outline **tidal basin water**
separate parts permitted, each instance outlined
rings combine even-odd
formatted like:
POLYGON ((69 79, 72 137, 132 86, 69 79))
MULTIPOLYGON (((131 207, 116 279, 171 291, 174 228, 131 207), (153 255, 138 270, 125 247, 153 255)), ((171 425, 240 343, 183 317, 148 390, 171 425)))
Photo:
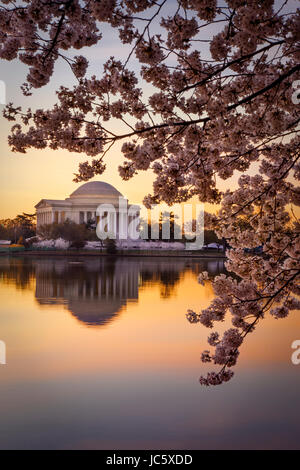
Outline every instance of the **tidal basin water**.
MULTIPOLYGON (((291 343, 300 337, 300 316, 298 311, 283 320, 265 319, 243 345, 236 374, 232 381, 219 387, 203 388, 198 381, 200 374, 210 369, 200 362, 200 353, 207 348, 206 338, 211 331, 199 325, 188 323, 184 315, 189 307, 201 311, 213 298, 212 284, 198 285, 197 274, 207 269, 212 277, 225 270, 221 259, 208 260, 164 258, 36 258, 0 257, 0 339, 6 343, 6 365, 0 365, 0 449, 293 449, 300 448, 300 367, 291 363, 291 343)), ((230 324, 228 320, 214 329, 222 332, 230 324)))

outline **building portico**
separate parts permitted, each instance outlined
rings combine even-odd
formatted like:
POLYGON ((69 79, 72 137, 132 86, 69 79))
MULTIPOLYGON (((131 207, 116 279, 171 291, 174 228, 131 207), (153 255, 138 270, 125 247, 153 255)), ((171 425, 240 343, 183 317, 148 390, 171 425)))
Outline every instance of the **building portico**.
MULTIPOLYGON (((106 218, 108 227, 108 230, 113 230, 117 235, 121 227, 121 231, 126 230, 128 225, 135 216, 133 215, 127 215, 128 200, 110 184, 98 181, 92 181, 84 184, 74 191, 69 197, 64 200, 43 199, 35 206, 37 214, 37 231, 42 225, 56 223, 62 223, 67 220, 73 221, 78 224, 85 223, 92 221, 99 222, 100 217, 96 210, 101 204, 105 211, 100 215, 106 218)), ((139 210, 139 206, 134 206, 136 214, 139 210)))

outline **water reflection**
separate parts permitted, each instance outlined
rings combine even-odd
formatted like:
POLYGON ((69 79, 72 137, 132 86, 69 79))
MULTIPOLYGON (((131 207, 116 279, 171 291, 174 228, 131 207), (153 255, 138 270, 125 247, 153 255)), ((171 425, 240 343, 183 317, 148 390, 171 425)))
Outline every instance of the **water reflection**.
POLYGON ((3 282, 9 283, 14 282, 17 287, 23 289, 30 288, 35 278, 35 295, 37 302, 41 305, 65 305, 69 312, 81 322, 91 326, 101 326, 112 322, 128 302, 138 302, 139 290, 155 283, 159 284, 161 298, 168 298, 176 294, 175 289, 185 272, 190 271, 196 276, 205 269, 213 276, 224 271, 224 259, 201 260, 180 258, 176 260, 165 258, 106 258, 75 258, 57 258, 43 259, 1 258, 0 263, 0 275, 3 282))
POLYGON ((65 304, 70 312, 80 321, 90 325, 104 325, 111 322, 127 301, 136 301, 138 297, 138 287, 139 273, 136 265, 124 263, 120 260, 112 259, 106 262, 99 260, 80 262, 71 262, 66 260, 45 262, 38 262, 36 266, 36 299, 41 304, 65 304))
MULTIPOLYGON (((0 449, 192 449, 299 448, 299 401, 300 367, 291 363, 291 344, 298 336, 300 324, 298 312, 279 322, 267 316, 244 346, 237 368, 235 379, 219 388, 208 389, 199 385, 198 378, 208 367, 200 361, 200 352, 207 347, 208 330, 200 325, 192 325, 184 318, 187 307, 199 311, 209 305, 214 296, 211 284, 199 285, 196 278, 199 271, 208 270, 212 276, 224 271, 224 260, 212 259, 207 260, 175 258, 40 258, 0 257, 0 338, 7 344, 7 364, 0 367, 0 449)), ((227 318, 220 328, 229 328, 231 319, 227 318)))

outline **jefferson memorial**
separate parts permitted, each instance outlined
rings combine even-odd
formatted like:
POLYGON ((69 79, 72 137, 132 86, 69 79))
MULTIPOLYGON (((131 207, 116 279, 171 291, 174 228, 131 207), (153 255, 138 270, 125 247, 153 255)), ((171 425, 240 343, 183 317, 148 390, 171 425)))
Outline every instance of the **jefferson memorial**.
POLYGON ((127 209, 128 205, 128 201, 118 190, 108 183, 100 181, 92 181, 82 185, 77 189, 67 198, 63 200, 43 199, 35 206, 37 214, 37 229, 44 224, 59 223, 69 220, 79 224, 91 221, 95 221, 99 222, 99 211, 97 214, 97 209, 99 205, 104 205, 106 212, 102 213, 108 218, 109 231, 113 227, 114 232, 118 234, 121 223, 125 223, 129 224, 139 213, 139 206, 130 206, 130 213, 135 215, 128 215, 127 209))

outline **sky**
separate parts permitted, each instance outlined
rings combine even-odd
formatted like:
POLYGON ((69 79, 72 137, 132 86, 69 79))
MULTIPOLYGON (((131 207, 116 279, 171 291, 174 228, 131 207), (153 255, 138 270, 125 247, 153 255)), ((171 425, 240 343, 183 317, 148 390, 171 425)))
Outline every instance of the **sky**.
MULTIPOLYGON (((83 183, 73 183, 73 178, 78 169, 78 164, 88 158, 83 154, 71 153, 66 150, 55 150, 45 149, 41 150, 29 149, 26 154, 14 153, 10 150, 7 140, 11 127, 14 123, 7 121, 2 115, 4 106, 0 104, 0 219, 11 218, 22 212, 31 213, 35 212, 34 206, 43 198, 56 199, 63 199, 67 197, 83 183)), ((6 84, 6 103, 12 102, 17 106, 36 108, 51 108, 56 101, 55 91, 61 86, 71 87, 77 83, 67 63, 61 61, 57 61, 54 73, 49 84, 42 88, 33 90, 33 95, 29 98, 23 96, 20 87, 25 81, 28 70, 26 66, 17 60, 9 62, 2 60, 0 64, 0 80, 6 84)), ((105 173, 92 179, 107 182, 116 187, 131 203, 141 204, 144 196, 152 192, 152 185, 154 178, 152 172, 141 172, 129 181, 123 181, 118 172, 118 167, 124 160, 120 150, 123 141, 115 144, 105 159, 107 167, 105 173)), ((117 31, 106 25, 101 25, 102 39, 96 46, 75 51, 74 55, 83 54, 89 61, 88 76, 94 75, 101 76, 102 66, 110 56, 126 58, 132 47, 120 43, 117 31)), ((171 14, 176 4, 173 0, 169 0, 163 15, 171 14)), ((128 66, 134 70, 138 71, 139 65, 133 54, 128 66)), ((150 94, 149 85, 143 83, 143 94, 150 94)), ((153 31, 158 31, 158 21, 153 23, 153 31)), ((207 205, 206 209, 213 210, 212 205, 207 205)), ((200 48, 208 48, 205 43, 200 48)), ((73 55, 68 51, 68 56, 73 55)))
MULTIPOLYGON (((78 169, 78 164, 88 158, 83 154, 72 153, 62 150, 30 150, 25 154, 14 153, 10 150, 7 140, 12 123, 6 120, 2 115, 4 106, 0 104, 0 219, 11 217, 23 212, 31 213, 35 211, 34 207, 42 198, 57 199, 63 199, 69 196, 81 183, 73 183, 73 178, 78 169)), ((73 74, 65 62, 57 62, 53 76, 49 84, 41 89, 33 90, 33 97, 24 97, 20 90, 20 85, 24 83, 28 68, 17 60, 10 62, 2 60, 0 64, 0 81, 4 81, 6 88, 6 102, 12 102, 18 106, 36 108, 51 108, 56 101, 55 91, 62 85, 71 87, 76 83, 73 74)), ((118 167, 124 160, 120 150, 122 142, 115 145, 106 158, 107 169, 104 174, 92 179, 108 182, 114 186, 133 203, 140 204, 144 196, 151 192, 154 178, 151 172, 141 172, 128 182, 122 180, 118 173, 118 167)), ((75 52, 86 56, 89 61, 88 75, 101 75, 103 63, 111 56, 126 57, 131 47, 121 44, 116 31, 106 25, 102 27, 103 37, 99 44, 90 48, 86 48, 75 52)), ((225 183, 221 181, 221 190, 229 186, 232 190, 238 184, 236 175, 225 183)), ((136 71, 138 67, 136 59, 133 56, 128 66, 136 71)), ((169 0, 167 8, 171 9, 175 1, 169 0)), ((206 205, 207 210, 214 211, 212 205, 206 205)), ((143 91, 147 94, 147 85, 143 85, 143 91)), ((207 47, 206 44, 201 43, 201 49, 207 47)), ((154 29, 158 27, 154 23, 154 29)))
MULTIPOLYGON (((87 158, 84 154, 71 153, 63 150, 54 151, 49 149, 40 150, 30 149, 26 154, 14 153, 10 150, 7 140, 12 124, 2 116, 3 105, 0 105, 0 154, 1 162, 0 185, 0 218, 12 217, 21 212, 34 212, 34 207, 42 198, 63 199, 69 196, 81 183, 73 183, 73 178, 78 169, 78 164, 87 158)), ((12 102, 19 106, 36 108, 41 107, 50 108, 56 101, 55 91, 61 85, 72 87, 75 82, 73 75, 68 66, 64 63, 57 64, 51 82, 45 87, 33 91, 33 96, 28 98, 23 96, 20 90, 20 86, 25 80, 27 69, 20 61, 0 61, 0 79, 6 84, 6 102, 12 102)), ((145 194, 151 192, 153 179, 148 172, 137 176, 134 181, 125 182, 120 178, 117 168, 124 160, 120 151, 121 143, 115 145, 106 160, 107 168, 105 174, 92 179, 106 181, 114 186, 132 202, 137 203, 141 202, 145 194)), ((101 73, 101 66, 111 54, 118 55, 120 47, 117 38, 115 43, 105 44, 104 40, 100 47, 94 48, 92 57, 92 51, 87 51, 91 65, 90 69, 91 73, 101 73)))

